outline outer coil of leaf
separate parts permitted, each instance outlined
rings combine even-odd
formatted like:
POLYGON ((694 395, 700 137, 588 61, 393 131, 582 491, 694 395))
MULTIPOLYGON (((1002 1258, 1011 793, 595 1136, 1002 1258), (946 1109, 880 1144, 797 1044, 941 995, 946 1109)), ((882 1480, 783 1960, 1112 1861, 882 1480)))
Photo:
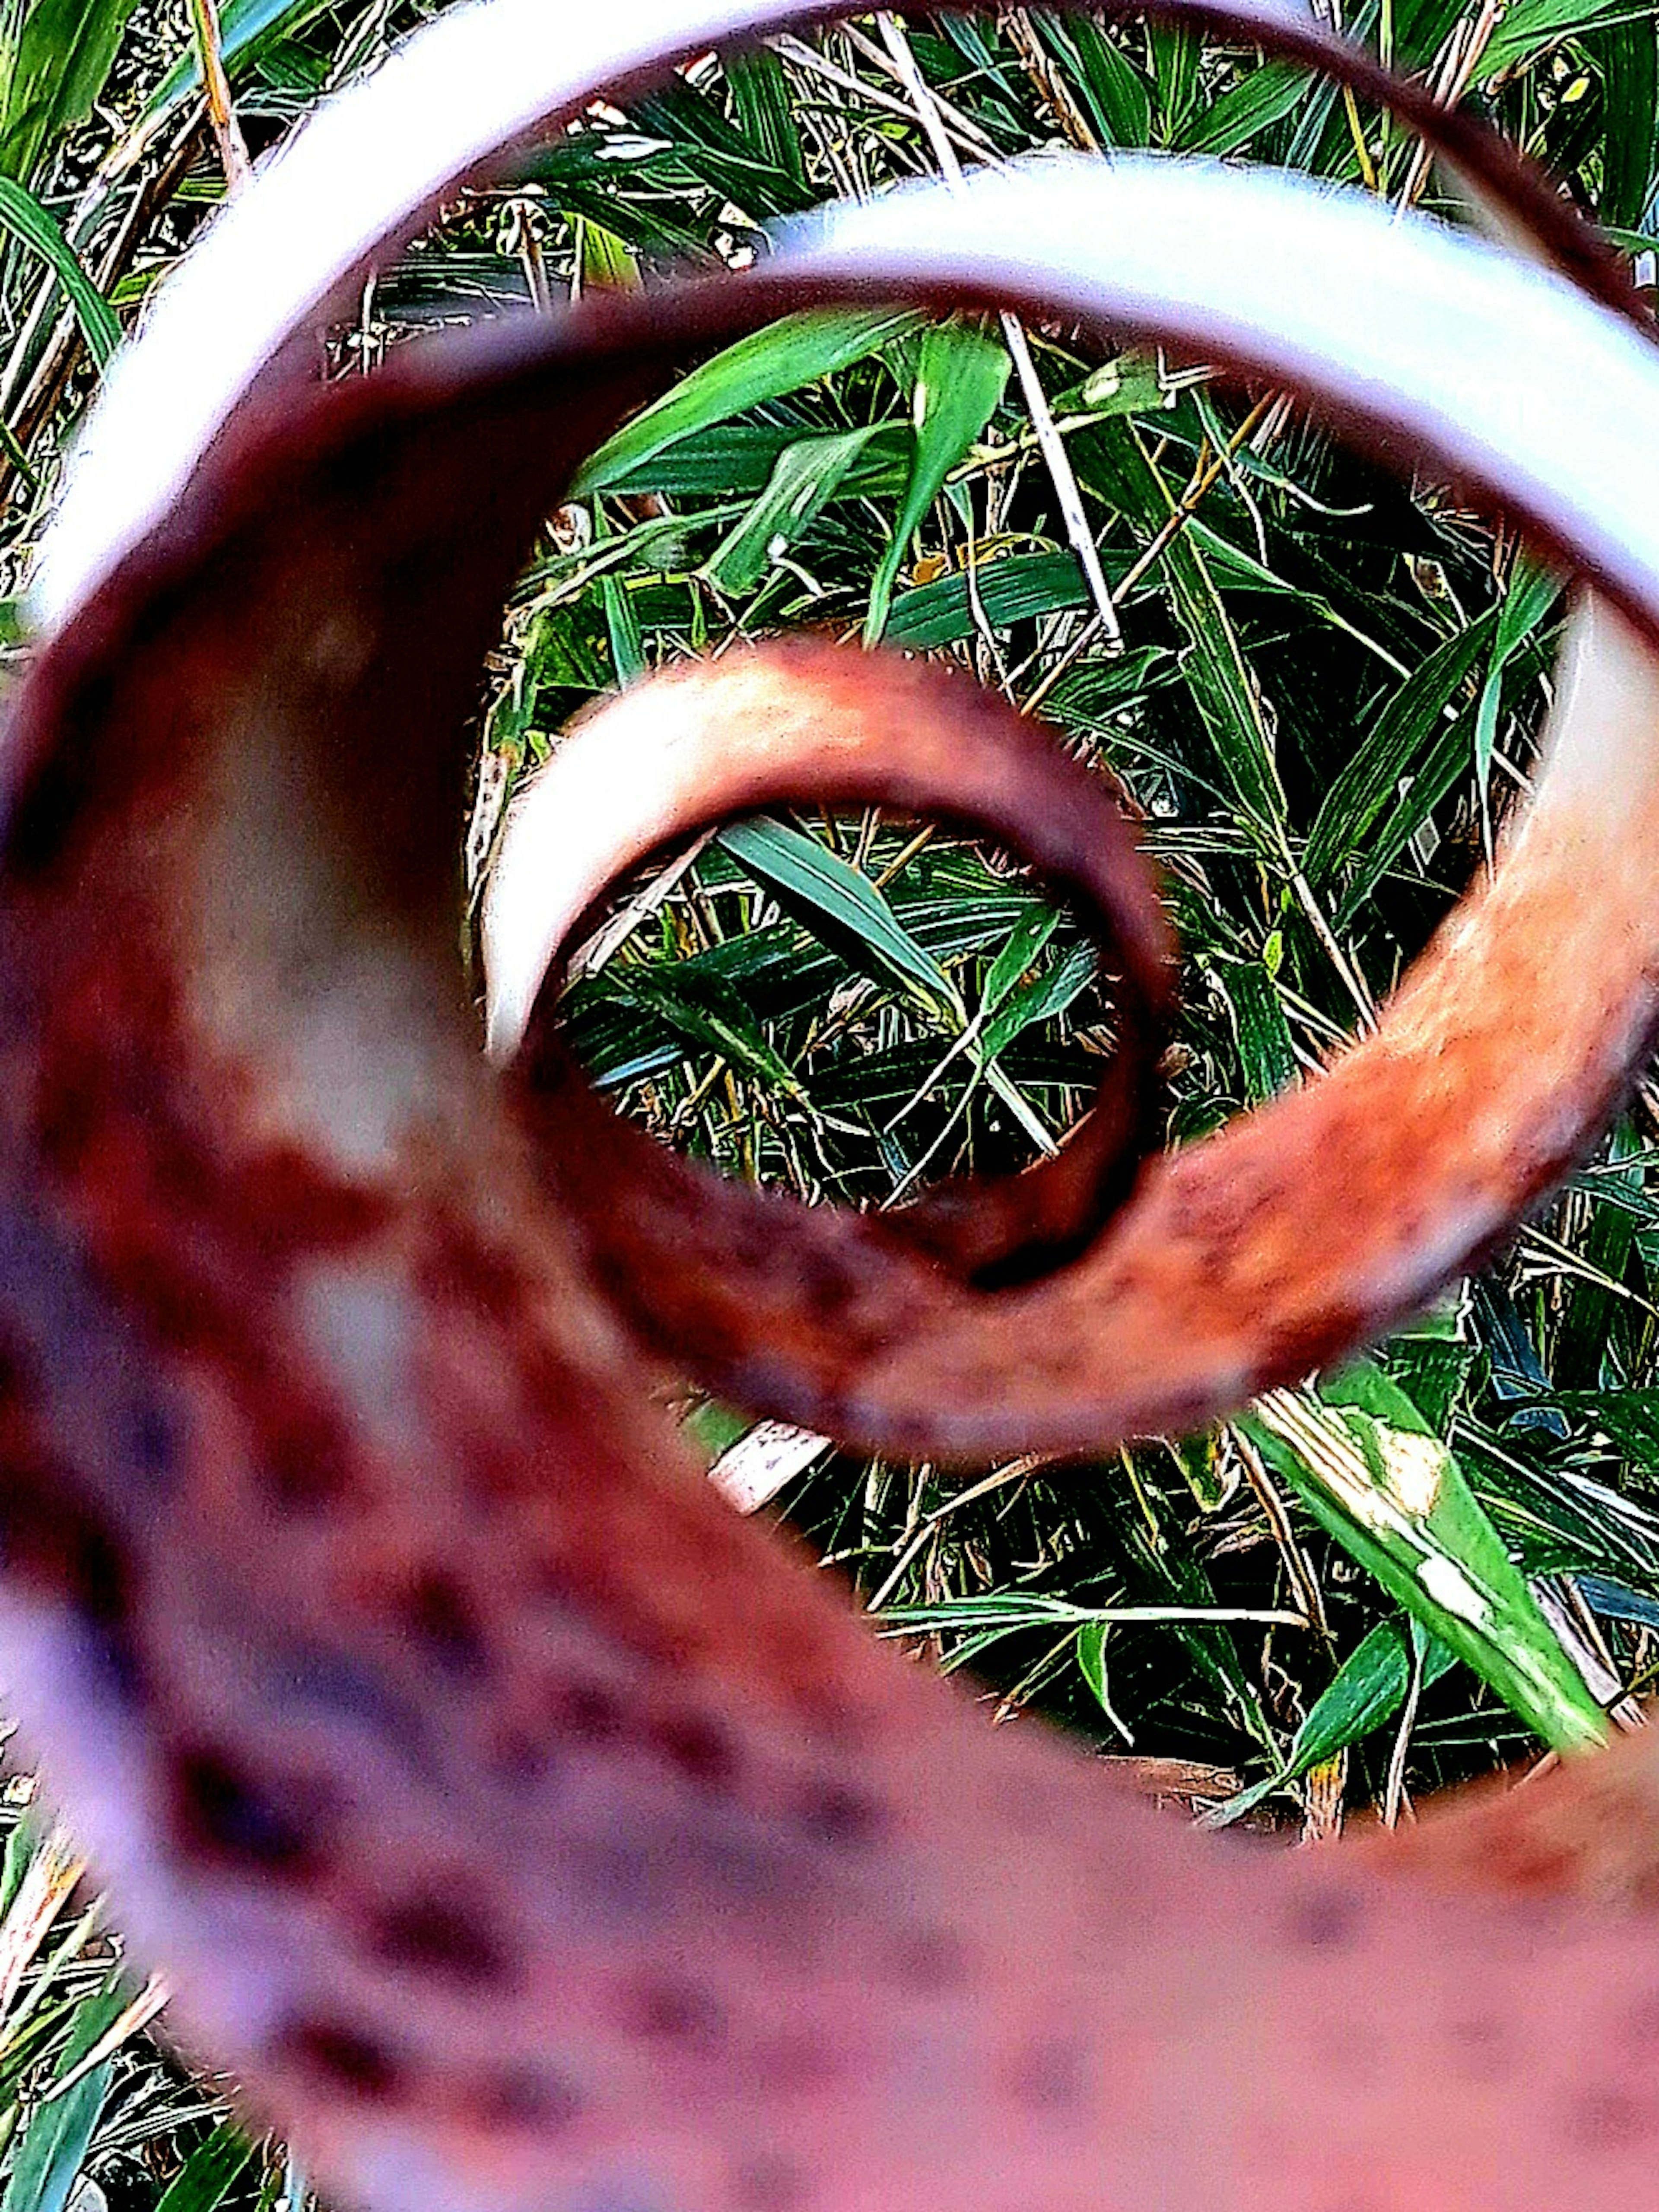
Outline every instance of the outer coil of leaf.
MULTIPOLYGON (((579 114, 592 98, 723 40, 747 38, 835 11, 787 0, 615 0, 605 9, 570 9, 538 0, 471 0, 410 40, 365 84, 332 100, 266 165, 260 188, 223 215, 150 313, 144 348, 128 356, 80 442, 80 461, 37 568, 34 590, 42 617, 58 623, 161 514, 248 387, 262 375, 309 374, 307 336, 348 301, 369 270, 417 230, 456 185, 538 129, 579 114)), ((1292 0, 1132 0, 1121 11, 1188 23, 1305 62, 1393 111, 1459 170, 1487 222, 1624 312, 1637 313, 1628 278, 1599 238, 1501 138, 1395 76, 1292 0)))
MULTIPOLYGON (((1620 2209, 1651 2193, 1652 1929, 1654 1875, 1651 1758, 1630 1747, 1447 1835, 1482 1893, 1449 1904, 1346 1855, 1251 1861, 1169 1832, 1042 1741, 981 1727, 942 1689, 877 1653, 829 1596, 693 1478, 641 1387, 641 1355, 544 1182, 520 1106, 481 1065, 454 977, 447 881, 462 727, 516 562, 572 465, 695 349, 811 296, 984 297, 1137 330, 1297 384, 1358 430, 1452 466, 1588 568, 1624 610, 1583 615, 1536 805, 1488 889, 1447 931, 1371 1038, 1320 1083, 1157 1169, 1082 1261, 964 1319, 921 1300, 910 1335, 811 1385, 852 1429, 956 1443, 1105 1436, 1210 1408, 1381 1323, 1499 1234, 1589 1136, 1648 1041, 1659 953, 1651 860, 1659 819, 1659 356, 1617 315, 1481 247, 1292 184, 1121 161, 1100 175, 1052 169, 845 215, 757 282, 475 334, 320 392, 258 374, 275 343, 386 225, 291 242, 266 319, 214 362, 196 443, 157 443, 125 491, 95 443, 77 497, 112 526, 63 544, 56 605, 76 609, 33 671, 11 726, 0 901, 0 1446, 5 1462, 4 1673, 143 1945, 175 1966, 191 2027, 344 2191, 385 2212, 438 2202, 500 2212, 848 2212, 972 2202, 987 2212, 1212 2211, 1620 2209), (1607 412, 1563 437, 1561 361, 1607 412), (1498 1876, 1547 1894, 1524 1914, 1489 1893, 1498 1876)), ((364 137, 410 148, 392 226, 423 202, 457 134, 392 70, 302 159, 361 216, 364 137)), ((445 26, 446 100, 480 92, 467 143, 480 153, 530 115, 547 83, 495 39, 534 27, 511 4, 445 26)), ((221 259, 292 205, 273 182, 218 232, 221 259)), ((161 319, 133 362, 182 365, 161 319)), ((593 10, 554 35, 632 34, 593 10)))

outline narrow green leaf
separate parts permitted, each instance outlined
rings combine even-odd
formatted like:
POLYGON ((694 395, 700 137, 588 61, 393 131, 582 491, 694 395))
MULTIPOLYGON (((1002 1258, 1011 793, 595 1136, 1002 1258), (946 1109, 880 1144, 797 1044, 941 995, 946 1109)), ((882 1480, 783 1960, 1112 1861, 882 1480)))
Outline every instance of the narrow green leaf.
POLYGON ((1203 553, 1185 531, 1170 541, 1161 559, 1176 617, 1189 641, 1181 670, 1210 736, 1223 771, 1245 817, 1263 830, 1275 830, 1284 823, 1285 800, 1259 691, 1203 553))
POLYGON ((94 2069, 64 2096, 37 2106, 15 2155, 11 2173, 0 2203, 0 2212, 62 2212, 77 2178, 109 2086, 112 2068, 107 2062, 94 2069))
POLYGON ((769 1042, 741 995, 722 979, 705 973, 690 976, 677 967, 636 965, 613 975, 613 989, 657 1013, 690 1042, 723 1054, 735 1068, 799 1101, 805 1096, 796 1075, 769 1042))
POLYGON ((876 430, 867 428, 797 441, 780 452, 759 497, 711 555, 703 571, 711 584, 729 597, 743 596, 755 588, 779 557, 808 531, 819 513, 837 494, 876 430))
POLYGON ((831 926, 872 959, 883 981, 901 980, 935 1014, 948 1009, 960 1024, 966 1018, 958 992, 944 969, 902 926, 886 898, 862 873, 820 843, 788 826, 763 817, 727 826, 718 840, 747 870, 831 926))
POLYGON ((1647 211, 1654 182, 1656 152, 1659 148, 1659 33, 1650 9, 1625 20, 1614 21, 1587 36, 1585 45, 1601 64, 1604 90, 1601 144, 1602 178, 1597 212, 1604 226, 1638 224, 1647 211))
POLYGON ((0 173, 21 183, 29 183, 41 161, 67 131, 88 119, 103 93, 136 0, 36 0, 24 21, 0 116, 0 173))
POLYGON ((1076 945, 1047 970, 1018 984, 985 1026, 981 1049, 987 1064, 994 1060, 1024 1030, 1062 1014, 1094 978, 1096 957, 1090 945, 1076 945))
POLYGON ((592 221, 610 232, 636 253, 653 255, 694 268, 714 269, 720 260, 708 244, 706 225, 699 224, 684 199, 671 199, 668 196, 632 197, 610 188, 605 182, 590 183, 575 179, 560 180, 549 196, 556 208, 570 222, 592 221), (693 217, 682 221, 676 209, 693 217))
POLYGON ((1556 46, 1564 37, 1613 17, 1630 13, 1629 0, 1516 0, 1497 27, 1481 58, 1475 76, 1476 84, 1485 85, 1506 70, 1513 70, 1556 46))
POLYGON ((913 397, 916 442, 912 473, 889 544, 872 580, 863 635, 866 646, 879 641, 885 629, 895 582, 913 534, 924 518, 948 476, 981 435, 1003 396, 1012 365, 1003 346, 966 324, 932 324, 922 337, 913 397))
POLYGON ((1079 1668, 1103 1711, 1115 1719, 1108 1694, 1104 1663, 1104 1651, 1110 1625, 1103 1620, 1084 1623, 1078 1632, 1075 1648, 1079 1668))
MULTIPOLYGON (((1285 801, 1260 694, 1223 601, 1206 552, 1188 528, 1171 537, 1151 575, 1162 577, 1178 628, 1187 639, 1179 669, 1243 816, 1276 845, 1282 841, 1285 801)), ((1150 458, 1135 426, 1127 420, 1110 420, 1095 426, 1071 441, 1080 478, 1129 518, 1138 532, 1150 538, 1164 526, 1176 508, 1168 486, 1150 458)))
POLYGON ((1490 663, 1480 699, 1475 726, 1475 759, 1478 783, 1485 804, 1501 699, 1503 672, 1508 662, 1547 614, 1561 592, 1563 580, 1558 572, 1523 550, 1517 553, 1499 612, 1490 663))
POLYGON ((1182 20, 1160 19, 1149 21, 1146 28, 1146 44, 1152 70, 1158 143, 1171 147, 1179 144, 1182 128, 1198 96, 1202 39, 1195 26, 1182 20))
POLYGON ((1259 1104, 1296 1082, 1300 1072, 1279 992, 1263 962, 1252 961, 1216 961, 1212 970, 1232 1010, 1247 1103, 1259 1104))
MULTIPOLYGON (((780 455, 804 435, 802 428, 775 423, 720 423, 673 444, 613 480, 607 489, 617 495, 647 493, 725 500, 756 496, 763 488, 780 455)), ((908 482, 915 435, 908 423, 888 422, 873 426, 846 481, 844 491, 872 497, 897 497, 908 482)))
POLYGON ((37 1813, 26 1808, 13 1824, 6 1838, 3 1857, 0 1862, 0 1916, 9 1911, 30 1864, 43 1839, 37 1813))
POLYGON ((253 2143, 234 2122, 223 2121, 197 2147, 157 2202, 155 2212, 215 2212, 247 2166, 255 2151, 253 2143))
MULTIPOLYGON (((0 2212, 62 2212, 79 2174, 109 2087, 112 2063, 106 2059, 61 2096, 46 2099, 37 2106, 15 2152, 3 2195, 0 2195, 0 2212)), ((76 2012, 75 2027, 54 2069, 54 2080, 64 2080, 119 2017, 129 1994, 118 1984, 81 2002, 76 2012)))
POLYGON ((1362 1362, 1322 1383, 1320 1401, 1282 1391, 1272 1394, 1242 1419, 1251 1437, 1332 1535, 1458 1656, 1467 1661, 1526 1723, 1558 1750, 1577 1750, 1605 1741, 1606 1728, 1600 1709, 1547 1620, 1449 1450, 1431 1434, 1411 1401, 1373 1363, 1362 1362))
POLYGON ((681 75, 658 80, 651 90, 630 101, 630 111, 641 129, 671 143, 676 163, 698 176, 754 222, 804 210, 811 204, 813 195, 796 166, 775 158, 764 144, 727 119, 714 99, 681 75))
POLYGON ((1034 901, 1020 917, 988 969, 981 1000, 981 1016, 994 1013, 1031 968, 1059 926, 1060 916, 1055 908, 1034 901))
POLYGON ((1346 933, 1366 907, 1384 875, 1393 867, 1408 842, 1469 768, 1473 705, 1443 723, 1407 779, 1401 781, 1396 798, 1359 853, 1333 919, 1337 930, 1346 933))
POLYGON ((1187 525, 1188 532, 1206 562, 1213 582, 1221 592, 1254 592, 1291 601, 1303 611, 1360 642, 1375 655, 1382 648, 1345 616, 1325 597, 1285 580, 1249 551, 1224 538, 1200 517, 1194 516, 1187 525))
POLYGON ((1200 106, 1176 137, 1176 143, 1188 153, 1215 156, 1234 153, 1291 112, 1309 90, 1310 75, 1304 64, 1272 60, 1256 69, 1212 103, 1200 106))
POLYGON ((55 271, 80 324, 90 356, 97 367, 103 369, 122 338, 121 327, 114 312, 96 287, 53 218, 27 188, 9 175, 0 174, 0 226, 40 256, 55 271))
POLYGON ((1286 1771, 1291 1777, 1328 1760, 1393 1717, 1402 1704, 1409 1687, 1413 1663, 1409 1639, 1399 1621, 1385 1620, 1374 1628, 1354 1650, 1307 1715, 1295 1739, 1286 1771))
MULTIPOLYGON (((1403 1705, 1411 1684, 1416 1641, 1424 1639, 1420 1624, 1409 1619, 1382 1620, 1367 1634, 1309 1711, 1281 1767, 1215 1808, 1203 1824, 1212 1828, 1228 1826, 1279 1790, 1346 1750, 1393 1718, 1403 1705)), ((1455 1662, 1455 1655, 1437 1638, 1425 1640, 1424 1686, 1432 1685, 1455 1662)))
POLYGON ((909 310, 826 308, 805 310, 738 342, 693 371, 670 392, 623 427, 583 464, 569 489, 573 498, 610 489, 677 441, 842 370, 921 325, 925 318, 909 310))
POLYGON ((1616 1361, 1620 1330, 1628 1310, 1615 1288, 1625 1281, 1637 1239, 1637 1217, 1620 1201, 1615 1180, 1620 1163, 1627 1162, 1620 1178, 1632 1194, 1640 1194, 1644 1177, 1641 1141, 1626 1117, 1615 1125, 1607 1154, 1607 1171, 1596 1178, 1588 1226, 1577 1248, 1586 1273, 1571 1279, 1566 1313, 1558 1333, 1551 1364, 1553 1380, 1560 1387, 1598 1388, 1611 1355, 1616 1361))
POLYGON ((1490 611, 1437 647, 1391 696, 1346 765, 1327 792, 1309 837, 1304 864, 1306 874, 1317 890, 1362 848, 1405 776, 1413 774, 1444 726, 1446 710, 1461 690, 1495 631, 1497 615, 1490 611))
POLYGON ((799 191, 810 198, 805 163, 787 76, 778 57, 766 47, 752 47, 732 53, 725 63, 726 74, 740 131, 771 166, 788 177, 799 191))
POLYGON ((636 682, 647 671, 642 631, 635 599, 617 574, 610 572, 600 580, 600 594, 605 611, 613 668, 619 685, 636 682))
POLYGON ((1157 357, 1130 350, 1102 364, 1069 392, 1056 396, 1051 404, 1056 417, 1074 411, 1101 416, 1158 411, 1170 408, 1176 395, 1166 382, 1157 357))
POLYGON ((912 651, 927 651, 973 635, 975 626, 974 595, 992 629, 1004 629, 1015 623, 1090 604, 1088 589, 1076 556, 1069 552, 1017 555, 994 561, 976 570, 971 588, 966 574, 956 574, 906 592, 895 600, 884 633, 887 644, 912 651))
POLYGON ((582 290, 636 290, 642 284, 639 265, 632 247, 611 229, 584 215, 578 219, 575 255, 582 290))
POLYGON ((1185 1480, 1200 1512, 1207 1516, 1218 1512, 1237 1489, 1239 1479, 1235 1466, 1224 1473, 1216 1431, 1206 1431, 1193 1436, 1169 1440, 1168 1447, 1185 1480))
POLYGON ((1097 134, 1108 143, 1143 148, 1152 142, 1152 101, 1146 82, 1108 33, 1081 9, 1061 15, 1033 9, 1030 15, 1046 44, 1071 74, 1097 134))

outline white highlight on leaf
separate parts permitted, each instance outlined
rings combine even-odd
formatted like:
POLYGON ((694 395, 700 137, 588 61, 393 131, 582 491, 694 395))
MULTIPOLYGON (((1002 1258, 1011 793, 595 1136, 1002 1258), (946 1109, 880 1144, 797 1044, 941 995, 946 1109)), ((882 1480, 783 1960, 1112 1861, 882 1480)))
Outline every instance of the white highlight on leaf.
POLYGON ((1490 1619, 1492 1610, 1486 1598, 1474 1586, 1459 1565, 1446 1554, 1437 1553, 1425 1557, 1417 1568, 1418 1577, 1428 1595, 1446 1610, 1478 1628, 1485 1628, 1490 1619))
POLYGON ((1431 1512, 1438 1498, 1449 1459, 1445 1447, 1431 1437, 1395 1428, 1379 1421, 1375 1425, 1375 1436, 1390 1489, 1404 1512, 1415 1518, 1425 1518, 1431 1512))

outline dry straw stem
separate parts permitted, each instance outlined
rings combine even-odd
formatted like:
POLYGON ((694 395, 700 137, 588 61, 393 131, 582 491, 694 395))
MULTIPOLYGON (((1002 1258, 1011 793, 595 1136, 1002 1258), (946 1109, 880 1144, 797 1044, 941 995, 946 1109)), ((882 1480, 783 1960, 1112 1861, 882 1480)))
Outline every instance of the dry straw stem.
POLYGON ((228 188, 232 193, 244 188, 252 175, 252 163, 235 111, 225 64, 216 0, 189 0, 210 117, 228 188))
MULTIPOLYGON (((1121 629, 1083 504, 1082 495, 1032 358, 1024 327, 1017 315, 1005 310, 1000 318, 1002 331, 1057 498, 1068 541, 1080 564, 1108 651, 1121 650, 1121 629)), ((957 152, 941 120, 936 99, 917 67, 905 28, 899 18, 885 13, 879 18, 883 38, 931 143, 942 175, 952 186, 961 184, 962 172, 957 152)))

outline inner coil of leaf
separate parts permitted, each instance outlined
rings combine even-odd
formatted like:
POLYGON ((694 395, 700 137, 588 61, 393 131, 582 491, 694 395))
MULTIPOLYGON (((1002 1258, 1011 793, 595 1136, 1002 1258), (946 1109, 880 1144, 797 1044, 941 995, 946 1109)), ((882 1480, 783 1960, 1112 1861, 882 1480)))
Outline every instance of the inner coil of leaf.
POLYGON ((578 924, 586 894, 666 840, 787 797, 823 805, 875 800, 909 812, 942 809, 992 831, 1042 872, 1049 893, 1072 897, 1114 980, 1115 1048, 1089 1111, 1060 1152, 1015 1176, 954 1182, 889 1214, 804 1209, 778 1194, 732 1186, 643 1140, 601 1105, 563 1040, 548 1001, 530 1026, 519 1070, 553 1192, 583 1229, 598 1274, 672 1354, 741 1395, 747 1379, 887 1342, 902 1326, 918 1279, 942 1296, 941 1273, 964 1284, 964 1296, 1048 1273, 1090 1243, 1129 1188, 1139 1159, 1158 1143, 1158 1059, 1167 1027, 1173 948, 1152 877, 1109 786, 988 692, 929 665, 799 641, 684 666, 637 686, 567 735, 510 817, 486 897, 483 930, 491 1052, 500 1059, 517 1048, 549 937, 578 924), (781 1273, 801 1286, 786 1318, 776 1291, 781 1273), (783 1331, 806 1331, 799 1350, 783 1331))

